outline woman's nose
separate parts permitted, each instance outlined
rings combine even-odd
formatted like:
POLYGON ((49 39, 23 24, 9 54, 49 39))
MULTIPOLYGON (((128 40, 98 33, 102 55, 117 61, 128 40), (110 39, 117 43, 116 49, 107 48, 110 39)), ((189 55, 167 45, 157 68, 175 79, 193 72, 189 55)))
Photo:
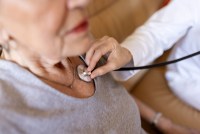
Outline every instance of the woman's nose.
POLYGON ((65 0, 67 1, 67 5, 69 9, 72 9, 80 7, 84 7, 88 4, 90 0, 65 0))

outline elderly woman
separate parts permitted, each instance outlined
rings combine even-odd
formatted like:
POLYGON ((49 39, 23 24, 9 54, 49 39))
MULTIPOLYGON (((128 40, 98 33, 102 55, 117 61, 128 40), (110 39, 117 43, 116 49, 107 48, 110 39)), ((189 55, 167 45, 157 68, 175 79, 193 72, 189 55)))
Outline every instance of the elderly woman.
MULTIPOLYGON (((0 42, 2 50, 2 58, 0 62, 0 132, 4 134, 22 134, 26 133, 31 134, 67 134, 65 133, 75 134, 79 133, 84 134, 108 133, 131 134, 140 134, 145 133, 141 127, 139 112, 134 100, 129 95, 124 88, 115 82, 109 74, 91 80, 90 76, 86 74, 79 76, 80 71, 84 71, 85 62, 83 56, 91 47, 91 38, 88 29, 88 24, 87 17, 84 13, 84 9, 89 0, 0 0, 0 42)), ((121 47, 120 52, 127 51, 121 47)))
POLYGON ((138 134, 145 133, 141 127, 139 112, 135 103, 126 91, 112 79, 110 75, 106 75, 102 77, 97 78, 90 82, 85 82, 78 77, 77 66, 86 64, 82 55, 90 48, 91 40, 88 30, 88 24, 87 17, 84 13, 84 9, 89 0, 0 0, 0 42, 2 49, 2 58, 0 62, 0 132, 6 134, 21 134, 25 133, 34 134, 54 134, 79 133, 83 134, 108 133, 131 134, 138 134))

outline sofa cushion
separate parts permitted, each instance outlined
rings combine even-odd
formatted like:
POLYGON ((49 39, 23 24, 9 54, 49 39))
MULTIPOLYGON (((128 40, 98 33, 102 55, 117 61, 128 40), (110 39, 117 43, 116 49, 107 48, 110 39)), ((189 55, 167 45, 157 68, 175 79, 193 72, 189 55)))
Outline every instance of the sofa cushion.
POLYGON ((94 37, 99 38, 106 35, 114 37, 120 42, 135 30, 135 28, 144 23, 149 16, 159 8, 162 1, 160 0, 150 0, 152 1, 146 0, 97 0, 93 0, 89 6, 88 9, 90 17, 90 22, 91 30, 94 36, 94 37))
POLYGON ((99 13, 106 9, 107 8, 108 8, 114 3, 119 0, 91 0, 87 9, 87 11, 90 17, 94 16, 99 13))

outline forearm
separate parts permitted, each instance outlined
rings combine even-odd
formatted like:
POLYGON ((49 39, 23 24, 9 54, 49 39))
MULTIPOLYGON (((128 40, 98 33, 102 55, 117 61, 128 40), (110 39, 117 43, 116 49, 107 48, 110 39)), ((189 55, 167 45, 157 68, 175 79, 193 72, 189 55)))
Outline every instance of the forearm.
POLYGON ((137 104, 141 115, 147 122, 152 123, 153 119, 156 115, 156 113, 153 109, 146 105, 138 99, 135 97, 134 98, 137 104))
POLYGON ((140 66, 145 65, 151 62, 161 55, 166 50, 172 47, 178 40, 184 36, 187 32, 194 24, 194 20, 195 20, 194 16, 191 15, 191 12, 195 12, 186 6, 185 5, 192 2, 190 2, 185 0, 182 2, 182 0, 174 0, 168 5, 164 8, 158 11, 143 25, 137 29, 128 37, 121 43, 121 46, 126 48, 130 51, 133 56, 134 64, 136 66, 140 66), (173 10, 176 9, 176 11, 173 10))
POLYGON ((139 108, 140 112, 141 115, 143 119, 150 123, 155 125, 162 133, 167 134, 200 134, 200 132, 194 129, 179 125, 179 124, 174 123, 168 118, 162 115, 160 116, 156 116, 159 115, 157 112, 135 97, 133 96, 139 108))

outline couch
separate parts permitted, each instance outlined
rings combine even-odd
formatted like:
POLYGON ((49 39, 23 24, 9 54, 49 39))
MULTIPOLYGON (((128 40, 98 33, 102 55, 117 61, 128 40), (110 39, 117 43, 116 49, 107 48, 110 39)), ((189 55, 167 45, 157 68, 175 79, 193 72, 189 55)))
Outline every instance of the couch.
MULTIPOLYGON (((143 24, 152 14, 162 6, 165 0, 92 0, 87 10, 89 17, 91 32, 95 38, 99 38, 105 35, 111 36, 116 38, 120 43, 139 26, 143 24)), ((122 83, 127 89, 132 94, 138 98, 157 111, 162 112, 166 116, 173 120, 175 122, 179 124, 198 129, 200 130, 200 112, 187 105, 178 99, 170 90, 166 83, 164 77, 165 67, 162 67, 149 70, 144 70, 140 72, 135 76, 126 82, 122 83)), ((167 54, 170 52, 166 52, 162 57, 157 60, 158 62, 161 61, 166 60, 167 54)))

